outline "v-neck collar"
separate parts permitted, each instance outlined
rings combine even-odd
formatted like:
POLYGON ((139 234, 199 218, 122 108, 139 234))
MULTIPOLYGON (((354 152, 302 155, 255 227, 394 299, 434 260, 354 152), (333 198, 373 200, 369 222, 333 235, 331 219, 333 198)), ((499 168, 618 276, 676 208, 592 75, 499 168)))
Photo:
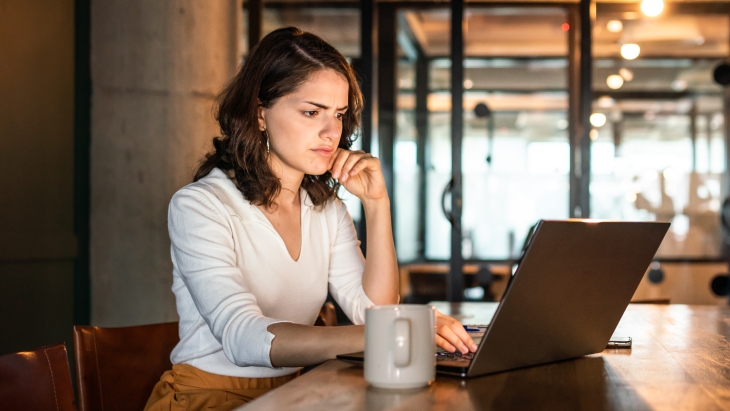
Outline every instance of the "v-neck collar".
POLYGON ((314 206, 307 192, 304 188, 300 188, 300 248, 298 257, 296 259, 290 254, 282 237, 262 210, 257 206, 249 202, 250 205, 255 211, 264 224, 274 233, 280 245, 281 246, 291 262, 296 263, 300 262, 305 249, 305 230, 309 227, 307 216, 308 212, 314 206))

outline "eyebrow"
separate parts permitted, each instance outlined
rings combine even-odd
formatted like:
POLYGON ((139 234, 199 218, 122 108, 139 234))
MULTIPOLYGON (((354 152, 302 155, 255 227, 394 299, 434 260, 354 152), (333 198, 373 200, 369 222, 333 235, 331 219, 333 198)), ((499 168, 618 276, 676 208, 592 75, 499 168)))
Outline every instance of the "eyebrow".
MULTIPOLYGON (((329 107, 325 105, 322 104, 309 101, 305 101, 305 103, 307 103, 319 108, 327 110, 329 107)), ((337 109, 339 111, 343 111, 348 109, 348 105, 337 109)))

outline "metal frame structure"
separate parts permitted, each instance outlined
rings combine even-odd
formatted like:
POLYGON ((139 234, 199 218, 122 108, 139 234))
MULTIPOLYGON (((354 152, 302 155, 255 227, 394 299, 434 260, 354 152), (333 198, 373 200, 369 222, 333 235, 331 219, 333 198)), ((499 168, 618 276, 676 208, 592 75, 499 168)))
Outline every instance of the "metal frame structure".
POLYGON ((91 313, 90 255, 90 199, 91 173, 90 168, 91 146, 91 9, 91 0, 75 0, 74 15, 75 26, 74 31, 74 229, 78 244, 78 252, 74 262, 74 319, 74 324, 83 325, 90 325, 91 313))
POLYGON ((464 14, 464 0, 451 0, 451 25, 450 29, 451 55, 451 188, 451 207, 449 218, 451 225, 451 254, 449 275, 446 296, 448 301, 455 302, 464 301, 464 287, 462 241, 462 207, 463 203, 462 182, 462 147, 463 135, 464 55, 464 32, 463 28, 464 14))
MULTIPOLYGON (((376 37, 375 3, 374 0, 361 0, 360 5, 360 22, 361 56, 353 61, 353 66, 358 74, 364 101, 364 105, 362 113, 361 137, 361 145, 363 150, 367 152, 372 152, 372 138, 373 116, 375 105, 373 92, 374 62, 377 56, 375 45, 376 37)), ((367 232, 365 219, 361 218, 357 223, 358 238, 360 238, 362 251, 365 256, 367 253, 367 232)))

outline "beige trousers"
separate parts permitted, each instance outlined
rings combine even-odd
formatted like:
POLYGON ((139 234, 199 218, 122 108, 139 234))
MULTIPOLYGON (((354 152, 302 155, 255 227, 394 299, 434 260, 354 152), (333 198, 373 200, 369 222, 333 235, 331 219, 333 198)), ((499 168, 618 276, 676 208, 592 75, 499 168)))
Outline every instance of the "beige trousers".
POLYGON ((190 411, 195 410, 228 411, 236 408, 295 378, 299 373, 281 377, 263 378, 232 377, 208 373, 187 364, 176 364, 162 375, 159 382, 155 386, 145 407, 145 411, 190 411))

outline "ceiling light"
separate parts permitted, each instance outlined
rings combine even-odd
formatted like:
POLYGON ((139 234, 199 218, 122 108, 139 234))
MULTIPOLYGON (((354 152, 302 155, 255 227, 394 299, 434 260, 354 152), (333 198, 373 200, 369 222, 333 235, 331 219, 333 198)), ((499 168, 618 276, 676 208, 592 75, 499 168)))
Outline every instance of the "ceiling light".
POLYGON ((589 134, 590 139, 593 141, 597 140, 597 139, 599 135, 598 130, 594 129, 592 129, 589 134))
POLYGON ((612 89, 618 89, 622 87, 624 83, 624 79, 619 75, 615 74, 613 75, 609 75, 606 80, 607 86, 612 89))
POLYGON ((601 113, 594 113, 590 115, 590 122, 592 126, 597 128, 602 126, 606 124, 607 118, 605 114, 601 113))
POLYGON ((640 47, 636 44, 629 43, 621 46, 621 56, 628 60, 632 60, 638 57, 640 53, 640 47))
POLYGON ((619 74, 625 81, 629 82, 633 80, 634 76, 633 72, 631 70, 624 68, 620 68, 619 70, 619 74))
POLYGON ((613 106, 615 102, 614 99, 608 96, 601 96, 597 101, 597 105, 602 108, 609 108, 613 106))
POLYGON ((559 119, 556 124, 558 129, 561 130, 563 130, 567 129, 569 124, 567 120, 565 119, 559 119))
POLYGON ((649 17, 654 17, 659 15, 663 11, 664 5, 663 0, 643 0, 641 3, 641 9, 644 14, 649 17))
POLYGON ((610 20, 607 24, 607 29, 609 32, 616 33, 621 32, 623 29, 623 25, 621 21, 619 20, 610 20))
POLYGON ((676 91, 683 91, 687 88, 688 84, 686 80, 680 80, 674 80, 671 84, 671 88, 676 91))
POLYGON ((473 81, 470 79, 466 79, 463 84, 465 89, 471 89, 473 86, 473 81))

